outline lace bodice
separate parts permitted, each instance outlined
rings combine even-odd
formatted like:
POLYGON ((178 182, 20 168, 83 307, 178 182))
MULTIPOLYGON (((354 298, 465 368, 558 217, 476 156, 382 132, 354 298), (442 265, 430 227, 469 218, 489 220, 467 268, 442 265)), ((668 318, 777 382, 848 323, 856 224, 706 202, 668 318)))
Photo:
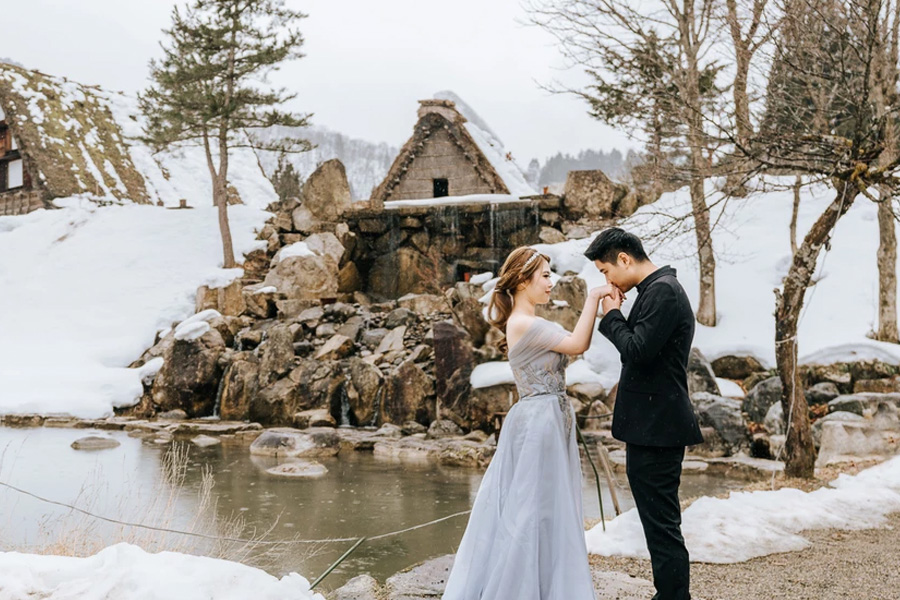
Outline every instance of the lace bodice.
POLYGON ((532 323, 525 333, 509 350, 508 358, 516 382, 519 398, 542 394, 564 394, 566 389, 565 370, 569 360, 568 356, 552 351, 569 333, 559 324, 538 317, 532 323))

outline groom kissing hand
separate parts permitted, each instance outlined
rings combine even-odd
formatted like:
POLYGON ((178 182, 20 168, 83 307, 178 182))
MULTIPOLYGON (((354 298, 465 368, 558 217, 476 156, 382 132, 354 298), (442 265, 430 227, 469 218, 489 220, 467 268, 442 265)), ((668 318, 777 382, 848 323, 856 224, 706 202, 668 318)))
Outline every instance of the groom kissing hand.
POLYGON ((687 297, 672 267, 659 268, 650 261, 638 237, 619 228, 611 228, 600 232, 584 253, 605 276, 614 292, 602 300, 603 317, 598 330, 612 342, 621 355, 622 369, 615 402, 612 431, 615 438, 626 443, 626 471, 650 554, 657 600, 689 600, 689 557, 681 532, 681 514, 678 493, 685 447, 703 442, 687 389, 687 366, 694 333, 694 315, 687 297), (627 319, 620 310, 625 293, 637 288, 637 295, 627 319))

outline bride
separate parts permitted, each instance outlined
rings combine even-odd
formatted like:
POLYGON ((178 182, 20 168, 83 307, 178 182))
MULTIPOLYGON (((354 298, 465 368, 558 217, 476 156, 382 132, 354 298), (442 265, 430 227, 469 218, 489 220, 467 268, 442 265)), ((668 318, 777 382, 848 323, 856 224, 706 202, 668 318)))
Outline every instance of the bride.
POLYGON ((573 332, 535 315, 536 305, 548 303, 552 286, 548 257, 527 246, 515 249, 504 262, 488 308, 491 323, 507 333, 499 348, 507 353, 520 397, 505 419, 496 451, 481 483, 443 595, 441 600, 595 600, 584 537, 580 457, 576 443, 574 412, 566 395, 565 369, 569 355, 579 355, 589 348, 600 299, 621 292, 609 285, 591 290, 573 332))

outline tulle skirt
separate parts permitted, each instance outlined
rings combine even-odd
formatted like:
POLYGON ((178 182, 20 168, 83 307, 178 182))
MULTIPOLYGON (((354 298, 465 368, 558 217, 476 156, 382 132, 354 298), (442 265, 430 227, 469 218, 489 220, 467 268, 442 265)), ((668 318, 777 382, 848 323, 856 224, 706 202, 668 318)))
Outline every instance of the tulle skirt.
POLYGON ((563 413, 559 396, 548 394, 520 399, 510 410, 504 422, 497 449, 479 487, 467 527, 457 552, 442 600, 595 600, 584 537, 580 460, 575 438, 573 409, 567 399, 563 398, 562 406, 568 414, 563 413))

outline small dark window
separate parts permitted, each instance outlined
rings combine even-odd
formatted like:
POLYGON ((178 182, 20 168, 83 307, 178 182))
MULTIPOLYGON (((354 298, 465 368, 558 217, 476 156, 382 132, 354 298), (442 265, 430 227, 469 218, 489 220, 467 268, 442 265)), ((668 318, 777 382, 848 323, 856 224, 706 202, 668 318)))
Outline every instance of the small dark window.
POLYGON ((433 197, 436 198, 441 197, 445 197, 449 195, 449 188, 448 179, 444 178, 437 179, 433 179, 433 197))

